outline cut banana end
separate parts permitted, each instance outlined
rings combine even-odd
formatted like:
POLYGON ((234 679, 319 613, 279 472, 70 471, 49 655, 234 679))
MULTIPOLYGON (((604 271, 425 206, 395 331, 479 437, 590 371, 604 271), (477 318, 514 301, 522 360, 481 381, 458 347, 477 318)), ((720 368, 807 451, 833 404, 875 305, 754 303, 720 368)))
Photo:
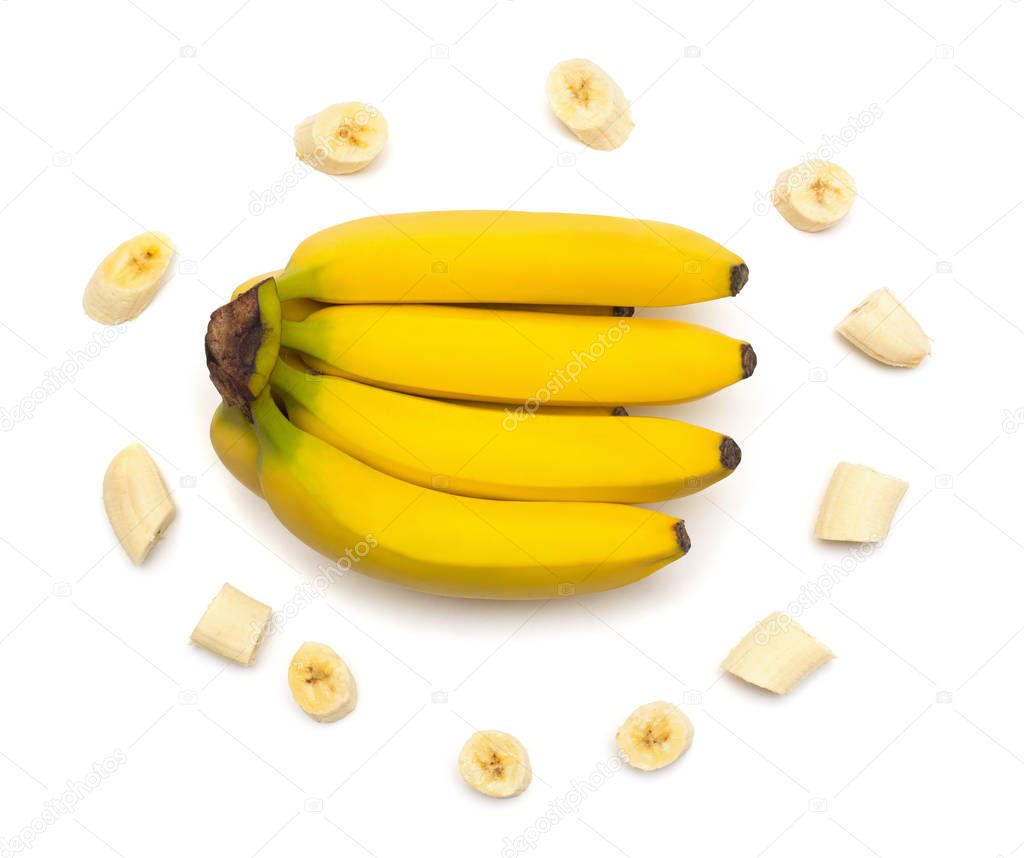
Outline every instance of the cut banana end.
POLYGON ((138 443, 130 445, 117 454, 109 464, 103 480, 103 500, 107 515, 116 536, 133 563, 140 566, 175 517, 175 507, 162 476, 149 453, 138 443))
POLYGON ((354 679, 347 665, 332 648, 322 643, 306 642, 301 645, 291 661, 288 672, 288 681, 293 697, 302 710, 321 723, 337 721, 354 710, 357 702, 357 690, 354 679))
POLYGON ((102 261, 87 285, 83 298, 84 311, 93 319, 103 324, 119 324, 137 317, 149 304, 165 280, 174 252, 170 239, 165 234, 149 232, 139 235, 121 244, 102 261))
POLYGON ((359 102, 349 102, 329 106, 320 112, 303 120, 295 129, 294 140, 297 156, 303 161, 319 171, 333 175, 351 174, 368 166, 382 150, 387 140, 388 128, 385 118, 372 106, 359 102))
POLYGON ((547 99, 555 115, 587 146, 601 150, 613 150, 622 145, 629 136, 634 126, 628 101, 619 86, 598 66, 586 59, 571 59, 558 64, 549 73, 546 86, 547 99))
POLYGON ((507 798, 521 794, 531 783, 532 772, 526 748, 514 737, 501 731, 481 731, 473 734, 463 747, 459 755, 458 766, 463 779, 476 790, 490 797, 507 798))
POLYGON ((835 657, 831 651, 809 634, 794 620, 784 613, 774 612, 764 619, 735 646, 721 665, 724 670, 747 682, 781 695, 788 693, 815 670, 835 657))
POLYGON ((843 168, 831 162, 811 160, 803 162, 779 175, 772 196, 774 205, 790 224, 799 230, 815 232, 829 228, 846 216, 856 197, 856 187, 853 179, 843 168))
POLYGON ((815 530, 815 537, 826 540, 871 543, 883 541, 887 536, 896 510, 908 487, 908 483, 900 479, 880 473, 866 466, 841 462, 835 468, 819 512, 815 530))
POLYGON ((272 612, 270 607, 250 597, 230 585, 225 583, 211 603, 191 634, 191 641, 218 655, 244 665, 251 665, 272 612))
POLYGON ((916 367, 930 352, 930 341, 919 324, 889 289, 879 289, 869 294, 863 302, 846 316, 835 330, 867 355, 885 364, 898 367, 916 367))
POLYGON ((623 757, 630 766, 646 771, 660 769, 674 762, 691 747, 694 731, 690 720, 675 704, 659 701, 640 706, 629 716, 616 733, 616 741, 623 757))

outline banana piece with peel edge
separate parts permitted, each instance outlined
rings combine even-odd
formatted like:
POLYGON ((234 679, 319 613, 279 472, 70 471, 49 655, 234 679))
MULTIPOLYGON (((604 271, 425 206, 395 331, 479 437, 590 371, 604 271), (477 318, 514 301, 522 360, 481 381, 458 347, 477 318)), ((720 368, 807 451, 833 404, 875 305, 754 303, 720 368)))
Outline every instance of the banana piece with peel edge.
POLYGON ((439 398, 562 405, 654 405, 684 402, 703 397, 751 376, 756 366, 756 356, 750 344, 700 326, 667 319, 642 318, 611 320, 599 317, 508 311, 487 311, 451 306, 415 305, 338 305, 319 310, 300 322, 283 322, 280 344, 301 353, 305 362, 316 370, 399 391, 439 398))
POLYGON ((299 707, 315 720, 322 722, 334 722, 344 717, 355 709, 358 696, 355 681, 347 665, 330 646, 316 642, 306 642, 301 645, 293 657, 288 670, 288 681, 291 692, 299 707))
POLYGON ((546 95, 552 111, 576 137, 589 147, 601 150, 615 150, 627 140, 634 126, 628 100, 614 80, 600 67, 587 59, 572 59, 557 64, 549 73, 546 85, 546 95))
POLYGON ((334 376, 310 374, 280 359, 271 376, 271 388, 284 401, 290 422, 364 463, 408 482, 457 494, 498 499, 649 503, 692 494, 731 474, 740 462, 740 449, 732 439, 718 432, 660 417, 620 417, 538 413, 520 418, 509 409, 490 409, 404 394, 334 376))
POLYGON ((773 203, 782 216, 793 226, 801 231, 816 232, 830 228, 844 218, 852 206, 857 192, 853 178, 840 166, 831 162, 816 160, 807 160, 780 174, 772 192, 773 203))
POLYGON ((585 214, 473 210, 409 213, 375 216, 342 223, 310 236, 299 244, 277 281, 282 301, 305 297, 330 304, 391 303, 519 304, 660 307, 688 304, 736 295, 748 281, 748 268, 740 257, 698 232, 662 222, 585 214))
POLYGON ((615 736, 622 757, 629 765, 644 771, 658 770, 674 762, 686 752, 692 744, 694 732, 690 719, 675 705, 664 701, 656 701, 637 708, 620 727, 615 736))
POLYGON ((140 566, 174 519, 176 510, 165 482, 150 454, 139 443, 133 443, 117 454, 109 464, 103 480, 103 500, 107 515, 116 536, 133 563, 140 566))
POLYGON ((250 665, 253 661, 272 613, 271 608, 230 585, 225 583, 210 604, 191 634, 191 641, 222 657, 246 666, 250 665))
POLYGON ((889 289, 879 289, 869 294, 862 303, 849 313, 837 327, 837 332, 866 354, 879 362, 896 367, 917 367, 930 352, 930 340, 916 320, 889 289))
POLYGON ((146 232, 122 243, 101 262, 87 285, 83 298, 83 309, 92 319, 106 325, 118 324, 135 318, 147 307, 167 278, 169 267, 174 255, 174 248, 169 238, 161 233, 146 232))
POLYGON ((521 794, 529 785, 532 779, 532 770, 528 754, 524 746, 514 737, 507 733, 490 730, 475 732, 467 741, 460 752, 458 760, 459 771, 466 783, 484 795, 497 798, 509 798, 521 794))
POLYGON ((388 129, 387 122, 375 107, 359 102, 349 102, 332 105, 305 119, 295 127, 294 141, 297 157, 319 171, 333 175, 346 175, 364 169, 378 156, 387 141, 388 129))
POLYGON ((908 483, 898 478, 880 473, 866 466, 840 462, 834 470, 821 505, 815 529, 815 537, 826 540, 872 543, 883 541, 887 537, 896 510, 908 487, 908 483))
POLYGON ((780 695, 788 694, 794 687, 818 668, 835 657, 833 653, 809 634, 791 616, 775 611, 759 623, 735 646, 721 665, 724 670, 747 682, 780 695))

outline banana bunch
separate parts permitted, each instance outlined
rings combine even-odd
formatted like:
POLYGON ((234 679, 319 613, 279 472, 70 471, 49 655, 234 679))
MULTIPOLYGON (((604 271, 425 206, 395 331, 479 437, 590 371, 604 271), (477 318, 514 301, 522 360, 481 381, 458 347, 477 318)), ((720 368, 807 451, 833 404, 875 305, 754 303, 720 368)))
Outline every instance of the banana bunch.
POLYGON ((301 242, 285 269, 247 281, 211 317, 205 344, 211 379, 224 398, 211 423, 211 441, 229 472, 267 502, 284 525, 312 548, 378 578, 429 593, 476 598, 537 599, 607 590, 640 579, 687 553, 691 543, 683 521, 639 506, 689 495, 725 478, 740 464, 740 449, 728 435, 666 418, 629 416, 626 406, 685 403, 751 376, 757 361, 751 345, 695 324, 633 316, 635 306, 673 306, 737 295, 749 275, 742 260, 705 236, 665 223, 571 214, 468 211, 405 214, 362 219, 325 230, 301 242))

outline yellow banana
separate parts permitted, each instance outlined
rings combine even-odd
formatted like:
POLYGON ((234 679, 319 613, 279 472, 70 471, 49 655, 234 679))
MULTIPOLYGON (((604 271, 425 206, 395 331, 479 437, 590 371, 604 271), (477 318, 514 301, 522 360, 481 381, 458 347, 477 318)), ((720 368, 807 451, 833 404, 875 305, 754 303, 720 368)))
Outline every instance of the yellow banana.
POLYGON ((644 508, 616 504, 502 501, 463 497, 412 485, 371 468, 289 423, 265 389, 251 405, 260 444, 259 475, 263 495, 283 525, 314 549, 354 569, 400 585, 435 594, 494 599, 542 599, 607 590, 636 581, 688 552, 690 541, 682 521, 644 508))
POLYGON ((750 345, 703 327, 671 320, 645 318, 612 320, 594 316, 482 310, 451 306, 419 305, 349 305, 327 307, 298 322, 282 322, 281 344, 302 353, 306 362, 317 370, 405 392, 438 397, 524 404, 589 405, 664 404, 682 402, 705 396, 751 375, 757 362, 750 345))
POLYGON ((649 503, 691 494, 727 476, 739 464, 740 450, 732 439, 710 430, 659 417, 602 417, 516 413, 511 409, 484 409, 405 394, 338 377, 305 373, 279 360, 270 378, 273 391, 283 396, 289 421, 365 464, 411 483, 460 495, 499 499, 649 503))
POLYGON ((258 495, 262 494, 259 486, 258 465, 259 443, 252 426, 239 409, 222 402, 215 411, 210 425, 210 436, 215 452, 228 471, 243 485, 258 495))
MULTIPOLYGON (((536 414, 561 414, 577 416, 629 416, 627 408, 620 406, 610 406, 600 405, 594 406, 572 405, 547 405, 536 408, 536 414)), ((468 400, 444 399, 446 401, 465 406, 504 412, 506 406, 500 403, 492 403, 468 400)), ((302 365, 306 366, 303 360, 302 365)))
MULTIPOLYGON (((211 421, 210 436, 214 449, 222 463, 239 482, 258 496, 263 496, 259 485, 258 468, 259 443, 254 429, 239 409, 222 402, 215 411, 211 421)), ((561 408, 541 408, 538 414, 561 413, 580 415, 600 414, 609 416, 616 412, 624 412, 618 416, 624 416, 625 409, 571 407, 561 408)), ((504 406, 491 404, 460 402, 461 407, 471 409, 486 409, 501 412, 504 406)), ((723 448, 723 462, 729 463, 731 453, 723 448)), ((709 472, 705 486, 716 481, 709 472)), ((282 360, 289 359, 289 355, 282 355, 282 360)), ((292 416, 297 416, 300 412, 296 411, 292 416)), ((727 469, 722 476, 731 472, 727 469)))
MULTIPOLYGON (((258 462, 259 444, 254 429, 239 410, 223 401, 215 411, 210 425, 210 436, 214 449, 222 463, 239 482, 258 496, 262 496, 258 475, 258 462)), ((614 409, 571 408, 557 409, 540 409, 541 415, 553 412, 586 415, 591 413, 612 414, 614 409)), ((468 403, 457 403, 464 408, 490 408, 501 411, 502 406, 468 403)), ((722 450, 723 462, 731 462, 729 450, 722 450)), ((709 485, 718 480, 708 473, 704 485, 709 485)), ((723 476, 732 471, 724 470, 723 476)))
POLYGON ((448 211, 370 217, 339 225, 311 236, 299 245, 279 279, 281 300, 309 298, 328 303, 486 303, 669 306, 694 303, 737 294, 747 281, 748 270, 742 259, 710 239, 687 229, 659 222, 593 215, 489 211, 448 211))
MULTIPOLYGON (((635 307, 629 306, 608 306, 586 305, 556 304, 526 304, 474 303, 456 304, 456 306, 464 306, 472 308, 498 310, 514 310, 557 313, 623 317, 631 317, 635 315, 635 307)), ((324 305, 317 302, 311 302, 319 305, 318 309, 324 305)))
MULTIPOLYGON (((486 309, 496 309, 552 312, 557 313, 625 317, 632 317, 635 313, 635 306, 611 306, 556 304, 513 304, 485 303, 461 305, 486 309)), ((306 298, 298 298, 282 302, 282 317, 289 320, 300 321, 313 312, 328 305, 324 302, 306 298)), ((285 271, 279 270, 248 279, 233 290, 231 300, 267 279, 280 277, 285 271)))

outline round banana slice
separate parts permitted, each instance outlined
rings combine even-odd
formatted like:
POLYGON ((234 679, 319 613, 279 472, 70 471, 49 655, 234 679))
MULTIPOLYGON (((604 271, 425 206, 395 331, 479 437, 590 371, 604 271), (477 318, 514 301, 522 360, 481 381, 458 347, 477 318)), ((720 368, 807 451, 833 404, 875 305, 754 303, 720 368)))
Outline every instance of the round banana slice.
POLYGON ((849 211, 856 197, 856 186, 850 174, 837 164, 824 161, 806 161, 780 174, 772 194, 774 205, 792 226, 802 231, 815 232, 824 230, 839 222, 849 211))
POLYGON ((322 643, 308 642, 302 644, 294 656, 289 667, 288 680, 293 697, 302 710, 318 721, 325 722, 336 721, 353 711, 357 702, 357 691, 355 681, 348 667, 332 648, 322 643))
POLYGON ((659 701, 640 706, 629 716, 616 733, 616 741, 626 762, 636 768, 646 771, 656 770, 673 763, 690 748, 693 738, 693 726, 688 717, 676 706, 667 702, 659 701))
POLYGON ((87 285, 83 298, 84 311, 93 319, 103 324, 119 324, 137 317, 149 304, 164 281, 175 250, 169 238, 161 233, 146 232, 122 243, 102 261, 87 285))
POLYGON ((603 150, 613 150, 622 145, 629 136, 634 126, 628 101, 622 91, 610 76, 594 63, 585 59, 571 59, 558 64, 549 73, 546 88, 547 99, 555 115, 588 147, 603 150))
POLYGON ((320 112, 303 120, 295 129, 294 140, 297 155, 303 161, 319 171, 333 175, 351 174, 363 169, 375 159, 386 143, 388 132, 387 122, 376 108, 360 102, 349 102, 329 106, 320 112))
POLYGON ((466 783, 485 795, 498 798, 512 797, 520 794, 531 784, 532 772, 527 751, 515 737, 501 731, 481 731, 473 734, 461 750, 458 763, 460 772, 466 783))

